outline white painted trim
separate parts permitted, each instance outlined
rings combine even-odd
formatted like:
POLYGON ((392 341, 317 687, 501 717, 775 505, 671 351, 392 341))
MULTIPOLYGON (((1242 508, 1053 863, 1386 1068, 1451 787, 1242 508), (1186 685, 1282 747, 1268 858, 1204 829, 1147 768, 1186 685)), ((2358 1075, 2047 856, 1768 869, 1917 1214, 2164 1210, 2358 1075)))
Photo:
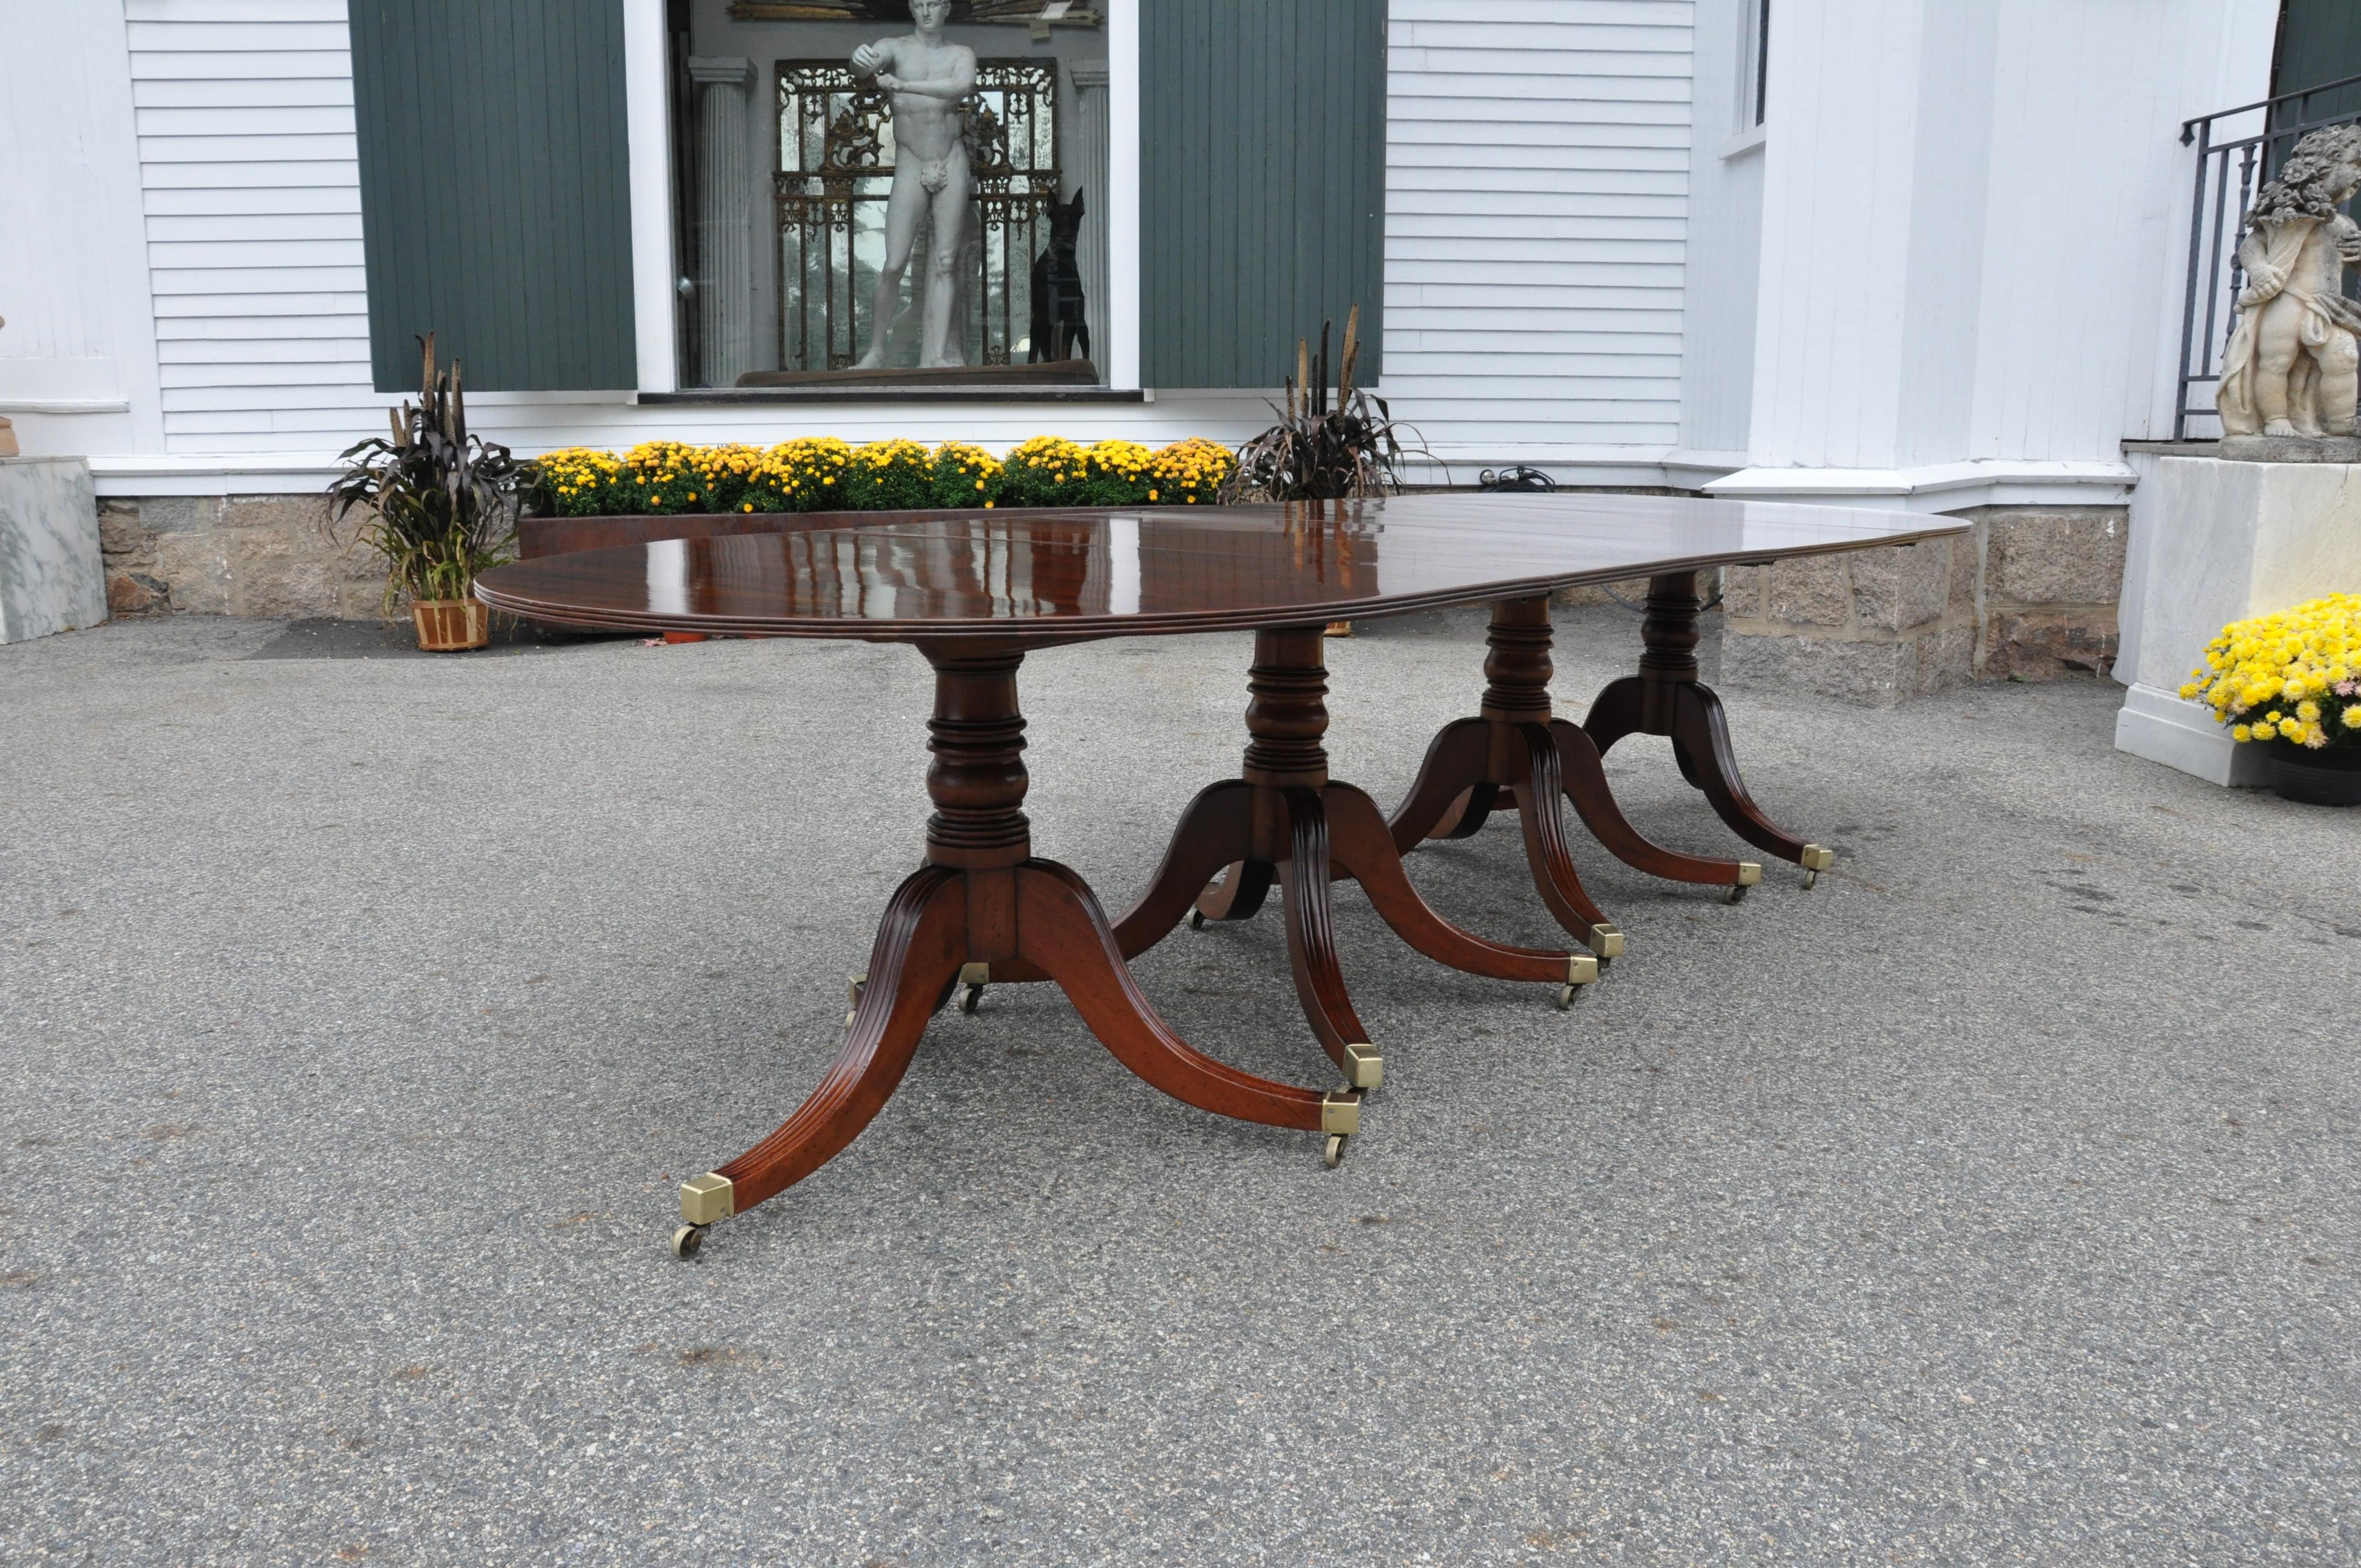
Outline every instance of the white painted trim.
POLYGON ((1708 496, 1843 505, 1872 501, 1899 502, 1902 510, 1919 511, 1952 510, 1978 505, 2103 505, 2123 502, 2138 481, 2134 469, 2123 462, 1975 460, 1895 469, 1808 467, 1749 467, 1702 486, 1708 496))
POLYGON ((130 411, 129 400, 122 399, 28 399, 25 400, 0 400, 0 414, 19 412, 50 414, 124 413, 130 411))
POLYGON ((638 390, 670 391, 677 389, 674 290, 678 269, 674 255, 664 0, 623 0, 633 296, 638 390))
POLYGON ((1105 12, 1109 55, 1109 175, 1108 273, 1109 278, 1107 378, 1111 388, 1128 389, 1141 388, 1142 269, 1140 138, 1141 107, 1139 0, 1107 0, 1105 12))
POLYGON ((2268 783, 2267 762, 2259 747, 2238 745, 2203 706, 2158 688, 2135 683, 2128 690, 2117 720, 2114 748, 2226 787, 2260 787, 2268 783))
POLYGON ((1766 140, 1767 122, 1749 127, 1735 134, 1727 139, 1721 148, 1719 156, 1725 160, 1736 158, 1762 148, 1766 140))
POLYGON ((122 248, 122 273, 115 280, 118 389, 125 393, 135 442, 159 451, 165 444, 153 279, 148 264, 148 232, 127 21, 123 5, 91 6, 86 23, 104 38, 93 38, 85 79, 89 83, 86 130, 94 161, 105 169, 99 192, 93 192, 122 248))

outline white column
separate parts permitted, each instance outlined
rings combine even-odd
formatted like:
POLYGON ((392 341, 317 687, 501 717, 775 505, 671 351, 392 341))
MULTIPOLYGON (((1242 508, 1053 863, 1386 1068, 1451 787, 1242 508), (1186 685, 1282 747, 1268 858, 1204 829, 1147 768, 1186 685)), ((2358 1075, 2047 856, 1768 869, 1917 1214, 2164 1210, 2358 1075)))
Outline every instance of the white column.
POLYGON ((636 360, 639 391, 672 391, 678 386, 674 304, 677 264, 673 252, 673 223, 666 82, 666 49, 664 0, 622 0, 636 360))
POLYGON ((699 91, 697 232, 700 378, 706 386, 730 387, 741 374, 752 367, 752 284, 749 224, 748 92, 754 71, 746 59, 691 57, 687 68, 699 91))
POLYGON ((1104 378, 1110 357, 1108 225, 1115 201, 1109 183, 1110 160, 1109 68, 1104 62, 1078 62, 1071 68, 1076 93, 1075 145, 1070 164, 1069 187, 1084 192, 1085 214, 1077 247, 1077 258, 1082 276, 1093 357, 1104 378))
POLYGON ((1139 0, 1105 0, 1109 58, 1110 201, 1107 214, 1109 290, 1105 310, 1111 342, 1097 362, 1109 387, 1130 389, 1141 386, 1141 236, 1139 0))

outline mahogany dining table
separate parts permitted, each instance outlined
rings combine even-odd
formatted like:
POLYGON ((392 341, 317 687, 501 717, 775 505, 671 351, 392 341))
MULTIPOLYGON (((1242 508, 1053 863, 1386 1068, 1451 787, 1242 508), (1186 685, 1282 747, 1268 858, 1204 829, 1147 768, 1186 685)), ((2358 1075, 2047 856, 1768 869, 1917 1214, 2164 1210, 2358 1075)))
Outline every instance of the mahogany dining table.
POLYGON ((862 640, 912 644, 935 670, 923 861, 888 900, 833 1066, 777 1130, 739 1157, 683 1184, 675 1255, 695 1257, 708 1228, 806 1178, 857 1137, 898 1086, 929 1019, 957 994, 971 1011, 984 984, 1053 980, 1118 1061, 1157 1088, 1204 1111, 1320 1135, 1332 1167, 1360 1129, 1363 1095, 1383 1080, 1383 1060, 1352 1011, 1334 940, 1332 880, 1356 879, 1379 916, 1418 952, 1478 976, 1548 984, 1563 1007, 1624 940, 1576 877, 1558 802, 1565 797, 1609 850, 1645 872, 1745 893, 1760 867, 1664 850, 1632 828, 1607 789, 1598 756, 1629 733, 1669 735, 1681 772, 1741 838, 1817 875, 1829 852, 1772 824, 1741 780, 1719 699, 1697 676, 1700 569, 1923 541, 1962 531, 1953 519, 1847 509, 1684 498, 1448 494, 1228 508, 978 512, 864 527, 668 541, 541 557, 484 573, 476 592, 488 605, 540 621, 593 629, 862 640), (1028 784, 1016 675, 1027 652, 1098 639, 1229 630, 1255 632, 1241 773, 1197 794, 1148 889, 1113 921, 1080 875, 1034 853, 1023 803, 1028 784), (1409 796, 1389 820, 1366 794, 1327 774, 1323 630, 1330 622, 1480 604, 1492 607, 1479 710, 1438 733, 1409 796), (1296 992, 1315 1036, 1347 1082, 1323 1091, 1248 1075, 1193 1048, 1157 1014, 1126 966, 1180 924, 1246 917, 1279 886, 1296 992), (1446 921, 1411 885, 1402 859, 1424 837, 1477 832, 1491 813, 1517 811, 1536 891, 1585 951, 1535 949, 1488 940, 1446 921), (1557 588, 1642 577, 1650 581, 1637 673, 1606 686, 1580 726, 1553 715, 1548 598, 1557 588))

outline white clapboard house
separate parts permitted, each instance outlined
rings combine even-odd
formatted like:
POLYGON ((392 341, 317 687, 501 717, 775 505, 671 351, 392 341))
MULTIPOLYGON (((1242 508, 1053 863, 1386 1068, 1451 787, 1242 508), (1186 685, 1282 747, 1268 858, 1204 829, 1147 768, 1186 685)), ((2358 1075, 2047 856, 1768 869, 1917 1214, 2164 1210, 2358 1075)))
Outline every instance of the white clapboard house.
MULTIPOLYGON (((2361 6, 2317 0, 957 0, 949 33, 980 60, 982 223, 960 258, 964 370, 919 372, 910 343, 918 273, 884 331, 895 375, 847 373, 871 337, 892 128, 861 114, 851 49, 909 27, 899 0, 0 0, 0 403, 27 451, 86 454, 144 605, 302 611, 335 594, 237 531, 295 526, 256 499, 311 493, 415 377, 415 336, 430 329, 466 363, 477 424, 522 452, 652 439, 768 442, 798 433, 976 440, 1248 435, 1301 337, 1359 305, 1383 394, 1433 453, 1433 483, 1525 464, 1570 484, 1849 500, 2006 519, 2039 511, 2085 581, 1973 583, 1979 663, 1995 614, 2109 614, 2145 444, 2213 434, 2184 334, 2204 171, 2183 122, 2361 72, 2361 6), (1051 202, 1080 190, 1088 360, 1038 361, 1027 291, 1051 202)), ((1731 625, 1778 614, 1734 596, 1731 625)), ((2211 146, 2261 121, 2208 122, 2211 146)), ((1979 544, 2029 563, 2035 541, 1979 544)), ((2199 335, 2227 328, 2194 300, 2199 335)))

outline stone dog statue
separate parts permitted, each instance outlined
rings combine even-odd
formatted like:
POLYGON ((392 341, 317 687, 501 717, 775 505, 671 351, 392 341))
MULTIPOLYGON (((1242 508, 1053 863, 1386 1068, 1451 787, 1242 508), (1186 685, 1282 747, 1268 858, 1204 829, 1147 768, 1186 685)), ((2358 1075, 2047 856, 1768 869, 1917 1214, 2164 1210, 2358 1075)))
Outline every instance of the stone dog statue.
POLYGON ((2246 234, 2236 254, 2247 280, 2237 299, 2238 317, 2225 353, 2217 404, 2225 435, 2316 436, 2355 434, 2356 392, 2361 390, 2361 310, 2342 293, 2343 269, 2361 262, 2361 227, 2339 210, 2361 185, 2361 126, 2336 126, 2315 131, 2301 139, 2277 178, 2263 185, 2246 218, 2246 234))

